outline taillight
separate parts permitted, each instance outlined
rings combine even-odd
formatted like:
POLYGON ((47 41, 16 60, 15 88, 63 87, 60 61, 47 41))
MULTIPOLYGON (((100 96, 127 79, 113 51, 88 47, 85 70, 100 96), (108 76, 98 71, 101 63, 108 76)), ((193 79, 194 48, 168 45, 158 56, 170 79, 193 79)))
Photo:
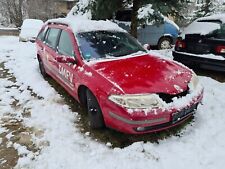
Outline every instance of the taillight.
POLYGON ((185 42, 181 40, 177 40, 175 46, 176 44, 176 48, 178 48, 182 49, 186 48, 186 43, 185 42))
POLYGON ((219 45, 221 46, 217 46, 215 50, 216 50, 216 53, 223 54, 225 54, 225 46, 219 45))

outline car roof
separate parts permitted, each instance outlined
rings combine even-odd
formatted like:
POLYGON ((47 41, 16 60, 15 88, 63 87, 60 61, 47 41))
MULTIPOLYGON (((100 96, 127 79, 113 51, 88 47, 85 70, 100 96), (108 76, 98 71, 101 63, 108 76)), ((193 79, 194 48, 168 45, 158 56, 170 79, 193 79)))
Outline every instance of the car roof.
POLYGON ((214 21, 212 20, 218 21, 219 20, 223 23, 225 23, 225 14, 216 14, 212 15, 200 18, 195 21, 206 21, 204 20, 208 21, 206 20, 214 21))
POLYGON ((122 32, 126 32, 124 29, 120 28, 117 24, 112 22, 108 20, 105 21, 101 20, 98 21, 94 20, 90 20, 86 18, 78 16, 68 16, 70 17, 62 18, 52 19, 47 21, 47 24, 61 24, 69 26, 73 31, 74 35, 75 34, 82 32, 99 31, 113 31, 122 32))

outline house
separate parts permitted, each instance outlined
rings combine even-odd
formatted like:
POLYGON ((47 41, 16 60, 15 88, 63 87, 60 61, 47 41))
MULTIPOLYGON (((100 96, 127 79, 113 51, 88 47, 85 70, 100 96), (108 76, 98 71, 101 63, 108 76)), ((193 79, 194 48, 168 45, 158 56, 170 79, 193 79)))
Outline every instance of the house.
POLYGON ((55 0, 56 10, 57 11, 56 15, 61 16, 65 16, 72 8, 76 3, 78 0, 55 0))
POLYGON ((51 18, 62 17, 66 16, 66 15, 76 3, 79 0, 27 0, 27 14, 28 18, 39 19, 45 21, 51 18))

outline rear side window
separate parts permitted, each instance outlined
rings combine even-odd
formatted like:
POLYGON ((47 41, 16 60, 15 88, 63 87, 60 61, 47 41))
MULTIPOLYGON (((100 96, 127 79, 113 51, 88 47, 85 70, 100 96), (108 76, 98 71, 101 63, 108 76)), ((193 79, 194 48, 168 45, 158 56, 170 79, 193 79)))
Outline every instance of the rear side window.
POLYGON ((64 31, 62 31, 60 37, 58 46, 58 50, 60 54, 68 56, 74 56, 74 52, 72 42, 68 32, 64 31))
POLYGON ((45 42, 46 42, 47 45, 52 48, 55 49, 57 43, 58 37, 60 30, 60 29, 55 28, 52 28, 48 29, 48 30, 45 42))
POLYGON ((43 28, 45 29, 42 29, 40 33, 38 34, 37 39, 43 41, 47 30, 47 27, 43 28))

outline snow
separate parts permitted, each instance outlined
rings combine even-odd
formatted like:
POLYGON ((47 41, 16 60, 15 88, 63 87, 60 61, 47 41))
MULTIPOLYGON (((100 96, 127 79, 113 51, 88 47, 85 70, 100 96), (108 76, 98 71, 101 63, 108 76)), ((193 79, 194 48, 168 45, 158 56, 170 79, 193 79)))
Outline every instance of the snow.
POLYGON ((88 9, 88 5, 92 3, 93 3, 94 0, 79 0, 76 4, 70 11, 67 15, 67 17, 76 16, 82 16, 88 19, 91 19, 92 17, 91 11, 92 10, 88 9))
POLYGON ((142 51, 137 51, 137 52, 127 55, 119 57, 115 57, 111 56, 104 58, 93 59, 86 61, 85 60, 86 64, 91 65, 102 62, 109 62, 114 60, 118 60, 125 59, 129 58, 142 56, 147 54, 147 50, 146 52, 142 51))
POLYGON ((203 17, 196 20, 198 21, 211 20, 219 20, 223 22, 224 24, 225 22, 225 14, 214 14, 214 15, 203 17))
POLYGON ((173 21, 167 17, 165 16, 163 16, 165 22, 166 22, 172 25, 178 30, 180 30, 179 26, 173 21))
POLYGON ((216 60, 225 60, 225 58, 224 57, 220 55, 208 54, 195 54, 183 52, 177 52, 176 50, 176 53, 184 54, 192 56, 204 58, 216 60))
POLYGON ((154 13, 154 9, 152 9, 152 4, 147 4, 146 6, 142 7, 138 10, 138 19, 141 19, 149 17, 149 15, 151 15, 154 13))
POLYGON ((216 14, 209 16, 200 18, 191 23, 190 25, 185 28, 181 35, 183 38, 185 34, 198 34, 205 35, 217 29, 220 29, 220 24, 215 22, 208 22, 209 20, 213 21, 212 20, 218 21, 219 20, 225 23, 225 14, 216 14))
POLYGON ((185 28, 181 35, 182 37, 186 34, 198 34, 205 35, 215 30, 220 28, 220 24, 216 23, 208 22, 202 22, 194 21, 194 22, 189 25, 189 26, 185 28))
POLYGON ((92 73, 90 72, 85 71, 85 73, 84 74, 90 77, 92 77, 92 73))
POLYGON ((50 22, 57 23, 61 23, 69 25, 72 29, 75 35, 76 34, 81 32, 98 31, 98 30, 105 31, 114 31, 127 32, 121 28, 116 24, 108 20, 107 21, 99 20, 100 21, 86 19, 85 17, 81 16, 67 16, 67 18, 60 18, 48 20, 47 23, 52 23, 50 22))
POLYGON ((18 30, 18 28, 14 28, 4 27, 0 27, 0 30, 9 30, 7 31, 14 30, 18 30))
POLYGON ((21 27, 21 31, 19 36, 24 39, 27 40, 28 40, 34 37, 38 37, 37 36, 40 30, 44 23, 43 22, 43 21, 35 19, 25 19, 23 22, 23 23, 21 27))
MULTIPOLYGON (((21 155, 15 168, 50 169, 71 169, 75 168, 86 169, 102 169, 106 168, 111 169, 119 168, 128 169, 133 169, 146 168, 157 169, 178 168, 187 169, 191 168, 196 169, 205 169, 224 168, 225 164, 225 141, 225 127, 224 123, 225 119, 224 107, 225 101, 225 94, 224 96, 225 85, 208 77, 200 77, 200 82, 204 85, 205 93, 202 106, 201 104, 195 115, 194 121, 183 128, 179 134, 181 136, 173 135, 156 143, 148 142, 136 142, 124 148, 112 148, 110 142, 103 144, 89 137, 89 134, 82 134, 80 130, 77 126, 78 114, 70 110, 69 106, 64 103, 62 98, 49 83, 42 78, 39 72, 35 49, 35 45, 30 43, 19 43, 17 37, 0 37, 0 62, 5 62, 5 66, 16 78, 16 83, 23 92, 21 93, 15 88, 5 88, 9 85, 15 84, 8 78, 0 78, 0 121, 6 112, 14 113, 19 118, 22 110, 14 111, 10 105, 12 96, 22 103, 22 109, 29 108, 31 111, 31 118, 23 118, 23 122, 25 126, 35 127, 44 131, 43 138, 34 138, 35 145, 40 145, 40 153, 34 153, 21 145, 13 144, 12 146, 18 150, 21 155), (31 95, 28 86, 34 92, 43 99, 38 99, 31 95), (43 142, 49 142, 49 144, 40 144, 43 142)), ((151 51, 152 54, 164 55, 164 53, 171 58, 171 51, 167 50, 165 51, 151 51)), ((4 132, 5 129, 0 125, 0 132, 4 132)), ((0 159, 0 163, 5 162, 4 159, 0 159)))
MULTIPOLYGON (((141 19, 139 20, 144 19, 149 17, 149 16, 154 14, 154 9, 152 9, 152 4, 148 4, 142 7, 138 10, 138 19, 141 19)), ((173 21, 167 17, 161 14, 161 16, 164 20, 164 22, 166 22, 172 25, 178 30, 180 30, 179 26, 173 21)), ((149 25, 155 24, 154 23, 154 21, 149 22, 148 20, 147 23, 149 25)))

